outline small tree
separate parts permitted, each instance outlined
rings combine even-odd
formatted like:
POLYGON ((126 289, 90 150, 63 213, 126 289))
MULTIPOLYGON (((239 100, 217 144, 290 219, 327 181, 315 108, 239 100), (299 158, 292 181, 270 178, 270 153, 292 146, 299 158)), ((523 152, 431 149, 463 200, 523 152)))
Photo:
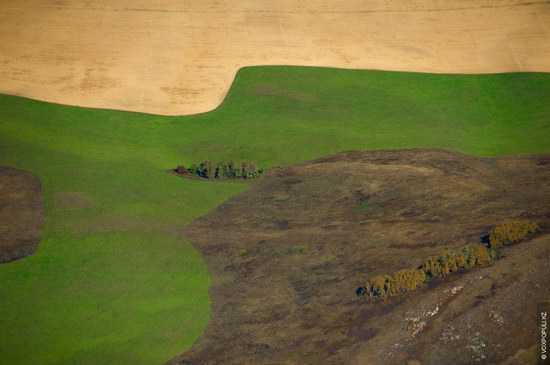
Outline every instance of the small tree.
POLYGON ((243 161, 242 166, 241 172, 242 170, 241 176, 246 179, 252 179, 257 177, 258 175, 258 169, 256 165, 252 162, 248 161, 243 161))
POLYGON ((263 169, 259 169, 253 162, 248 161, 244 161, 241 166, 240 166, 233 161, 229 161, 228 163, 219 162, 214 165, 211 161, 207 160, 198 165, 192 164, 190 168, 187 169, 183 166, 178 166, 174 171, 183 174, 187 173, 204 178, 241 178, 250 179, 257 178, 263 171, 263 169))
POLYGON ((198 166, 197 168, 196 164, 192 164, 188 170, 190 174, 191 174, 195 176, 199 176, 200 175, 198 170, 198 166))
POLYGON ((223 163, 219 162, 220 163, 217 163, 214 173, 214 177, 219 179, 225 177, 225 166, 223 163))
POLYGON ((475 257, 475 264, 478 265, 484 265, 490 262, 491 258, 488 251, 486 247, 478 244, 475 244, 472 251, 471 256, 475 257))
POLYGON ((200 176, 204 178, 211 178, 214 176, 213 171, 212 162, 208 160, 207 160, 202 163, 201 164, 199 168, 200 172, 200 176))
POLYGON ((224 170, 225 172, 225 177, 231 178, 235 178, 236 177, 237 167, 234 161, 229 161, 225 166, 224 170))

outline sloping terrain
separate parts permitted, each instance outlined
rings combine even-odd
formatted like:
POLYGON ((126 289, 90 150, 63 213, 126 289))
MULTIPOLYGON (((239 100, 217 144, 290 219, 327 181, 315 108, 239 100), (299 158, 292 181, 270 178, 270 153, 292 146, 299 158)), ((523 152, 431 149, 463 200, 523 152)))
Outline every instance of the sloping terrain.
POLYGON ((27 171, 4 167, 0 166, 0 264, 22 258, 34 252, 40 240, 41 230, 44 217, 44 207, 41 183, 37 176, 27 171))
MULTIPOLYGON (((527 73, 488 75, 441 75, 296 67, 255 67, 242 69, 221 107, 208 114, 172 117, 56 105, 0 94, 0 164, 37 173, 43 184, 47 218, 39 249, 30 257, 0 266, 0 364, 148 365, 167 361, 191 347, 210 322, 210 275, 200 254, 179 234, 185 225, 216 208, 219 204, 248 188, 245 184, 182 179, 165 172, 171 167, 209 159, 217 161, 250 160, 263 167, 285 166, 351 149, 360 150, 435 147, 456 150, 480 156, 501 156, 550 151, 550 103, 550 73, 527 73)), ((368 271, 358 282, 370 278, 368 271)))
POLYGON ((425 150, 345 152, 298 165, 270 170, 247 191, 231 199, 186 228, 185 234, 204 257, 212 277, 212 321, 200 340, 183 356, 172 361, 177 364, 401 364, 412 361, 428 364, 496 363, 510 358, 513 364, 517 352, 536 345, 536 305, 550 298, 550 292, 546 281, 549 273, 550 237, 546 233, 550 223, 550 158, 549 154, 494 159, 482 158, 441 150, 425 150), (383 301, 355 297, 355 289, 370 277, 415 266, 446 248, 454 248, 477 241, 495 225, 516 218, 539 222, 543 232, 536 237, 505 250, 502 258, 491 266, 452 276, 449 280, 432 282, 429 287, 383 301))
POLYGON ((226 94, 238 69, 244 66, 261 65, 295 65, 444 73, 480 73, 534 71, 550 72, 550 2, 543 0, 455 0, 451 1, 405 0, 390 1, 292 0, 277 1, 259 0, 193 0, 183 1, 167 0, 65 1, 34 0, 20 1, 0 0, 0 92, 66 104, 172 115, 205 112, 218 106, 226 94))

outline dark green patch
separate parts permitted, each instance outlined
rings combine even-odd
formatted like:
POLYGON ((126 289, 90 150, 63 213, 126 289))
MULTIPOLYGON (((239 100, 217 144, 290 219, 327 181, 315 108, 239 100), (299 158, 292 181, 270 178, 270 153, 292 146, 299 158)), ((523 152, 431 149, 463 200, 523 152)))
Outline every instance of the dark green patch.
POLYGON ((291 253, 303 254, 307 254, 309 251, 309 246, 307 245, 301 245, 293 247, 290 249, 291 253))
POLYGON ((352 208, 352 212, 357 215, 361 214, 365 214, 374 215, 379 214, 381 211, 381 207, 377 204, 373 202, 369 201, 363 201, 358 204, 352 208))

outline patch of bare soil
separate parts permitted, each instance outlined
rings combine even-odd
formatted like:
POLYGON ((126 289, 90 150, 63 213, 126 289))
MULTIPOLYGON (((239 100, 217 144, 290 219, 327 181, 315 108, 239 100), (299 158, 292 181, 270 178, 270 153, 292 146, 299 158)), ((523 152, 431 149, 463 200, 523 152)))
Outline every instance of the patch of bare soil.
POLYGON ((205 258, 212 276, 212 321, 202 337, 188 352, 170 362, 176 364, 424 364, 513 363, 529 357, 536 343, 537 304, 550 298, 550 290, 546 281, 550 271, 550 219, 550 154, 489 160, 441 150, 403 150, 397 151, 346 152, 299 165, 270 170, 246 192, 233 198, 186 228, 186 235, 205 258), (355 297, 355 289, 370 277, 416 266, 443 249, 462 246, 465 242, 479 242, 481 236, 503 221, 518 218, 540 223, 543 232, 527 241, 503 250, 503 257, 490 266, 459 274, 409 293, 383 301, 355 297))
POLYGON ((5 263, 22 258, 34 252, 40 240, 41 229, 44 218, 44 207, 41 182, 37 176, 27 171, 0 166, 0 263, 5 263))

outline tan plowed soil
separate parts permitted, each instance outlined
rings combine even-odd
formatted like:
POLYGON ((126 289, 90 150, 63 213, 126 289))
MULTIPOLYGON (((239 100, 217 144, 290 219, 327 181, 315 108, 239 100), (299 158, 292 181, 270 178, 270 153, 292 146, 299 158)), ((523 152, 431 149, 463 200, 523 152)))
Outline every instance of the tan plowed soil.
POLYGON ((22 258, 34 252, 40 240, 41 230, 44 217, 44 207, 41 183, 37 176, 27 171, 4 167, 0 167, 0 264, 22 258))
POLYGON ((32 0, 20 1, 0 0, 0 92, 66 104, 147 112, 172 115, 205 112, 214 108, 223 100, 238 68, 251 65, 296 65, 448 73, 482 73, 528 71, 550 71, 550 1, 470 0, 439 1, 417 0, 375 1, 353 0, 288 0, 278 1, 256 0, 192 0, 186 1, 164 0, 66 1, 32 0))
POLYGON ((247 190, 186 227, 186 236, 198 249, 208 265, 212 278, 212 321, 202 337, 190 350, 171 362, 175 364, 415 364, 525 363, 531 357, 537 340, 537 304, 550 299, 550 289, 547 284, 550 267, 550 154, 508 158, 479 158, 453 152, 429 150, 345 152, 299 165, 270 170, 247 190), (370 277, 416 266, 444 249, 480 241, 481 236, 505 220, 518 218, 539 222, 543 231, 529 240, 503 250, 503 257, 490 266, 454 275, 444 281, 434 281, 428 287, 383 301, 371 301, 355 296, 355 289, 370 277))

